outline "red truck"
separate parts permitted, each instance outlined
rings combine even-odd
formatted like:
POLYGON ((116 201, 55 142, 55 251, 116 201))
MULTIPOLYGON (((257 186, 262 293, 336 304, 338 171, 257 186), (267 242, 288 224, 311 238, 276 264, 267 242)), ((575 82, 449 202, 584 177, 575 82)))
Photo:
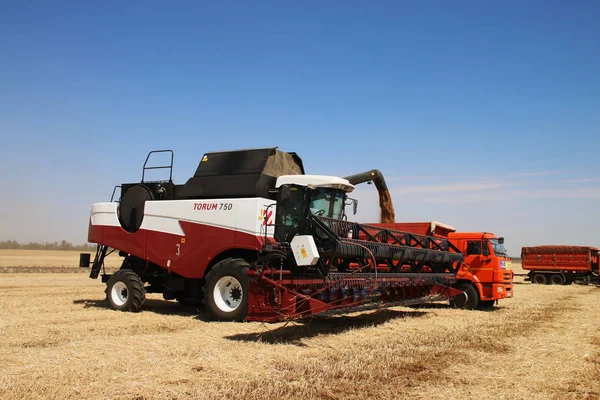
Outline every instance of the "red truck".
POLYGON ((577 280, 583 280, 591 278, 597 279, 599 272, 599 252, 598 248, 586 246, 544 245, 545 246, 523 247, 521 251, 522 264, 522 268, 529 271, 527 279, 536 284, 552 284, 557 285, 570 284, 577 280))
POLYGON ((433 222, 415 222, 371 224, 391 229, 400 230, 421 235, 446 238, 466 257, 457 275, 457 280, 454 287, 465 292, 467 297, 460 296, 453 299, 453 304, 459 308, 472 309, 483 309, 492 307, 497 300, 513 297, 513 274, 511 262, 503 245, 505 239, 488 232, 458 232, 452 227, 435 221, 433 222))
MULTIPOLYGON (((497 300, 513 297, 513 273, 510 260, 503 245, 504 239, 488 232, 457 232, 453 227, 437 222, 410 222, 396 223, 394 209, 390 193, 382 173, 375 169, 345 177, 351 184, 356 185, 362 183, 374 183, 379 194, 379 201, 381 212, 380 223, 372 223, 368 225, 376 226, 386 229, 398 230, 421 236, 410 239, 416 243, 423 241, 428 244, 431 240, 426 237, 435 237, 447 240, 453 251, 463 254, 465 258, 457 273, 457 282, 452 286, 464 292, 467 296, 458 296, 451 300, 455 306, 466 309, 487 308, 493 307, 497 300)), ((398 242, 397 238, 392 238, 393 244, 398 242)))

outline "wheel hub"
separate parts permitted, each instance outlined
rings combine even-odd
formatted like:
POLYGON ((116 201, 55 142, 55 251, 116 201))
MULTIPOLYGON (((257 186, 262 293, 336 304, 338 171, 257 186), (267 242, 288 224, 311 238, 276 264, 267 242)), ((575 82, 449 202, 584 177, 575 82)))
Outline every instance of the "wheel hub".
POLYGON ((243 290, 239 281, 234 276, 224 276, 217 281, 213 291, 213 298, 216 306, 221 310, 225 312, 231 312, 236 310, 241 304, 243 296, 243 290))
POLYGON ((111 299, 115 305, 120 306, 124 305, 127 301, 128 297, 128 292, 127 287, 124 282, 120 281, 114 284, 111 290, 111 299))
POLYGON ((242 293, 240 288, 236 287, 231 289, 230 294, 231 299, 235 300, 233 301, 237 301, 241 300, 241 295, 242 293))

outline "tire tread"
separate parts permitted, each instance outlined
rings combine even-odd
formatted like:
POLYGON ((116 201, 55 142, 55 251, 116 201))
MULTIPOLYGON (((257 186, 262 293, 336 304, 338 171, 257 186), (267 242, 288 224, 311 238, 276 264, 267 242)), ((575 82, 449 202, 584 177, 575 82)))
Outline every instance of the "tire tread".
POLYGON ((125 305, 119 311, 140 312, 145 301, 145 295, 146 293, 144 285, 141 279, 134 271, 127 269, 121 269, 112 275, 107 283, 107 287, 105 290, 107 300, 113 309, 110 297, 110 289, 115 282, 122 281, 126 283, 129 292, 128 294, 129 298, 125 305))
POLYGON ((247 314, 247 307, 249 292, 249 284, 247 276, 241 277, 240 283, 244 286, 244 281, 246 285, 244 288, 245 304, 246 309, 242 308, 236 310, 230 315, 223 314, 223 311, 217 309, 210 297, 214 291, 208 286, 216 283, 216 279, 220 278, 224 271, 237 269, 245 275, 245 272, 248 268, 248 262, 241 258, 227 258, 215 264, 211 270, 206 274, 204 292, 202 303, 210 320, 221 321, 245 321, 247 314))

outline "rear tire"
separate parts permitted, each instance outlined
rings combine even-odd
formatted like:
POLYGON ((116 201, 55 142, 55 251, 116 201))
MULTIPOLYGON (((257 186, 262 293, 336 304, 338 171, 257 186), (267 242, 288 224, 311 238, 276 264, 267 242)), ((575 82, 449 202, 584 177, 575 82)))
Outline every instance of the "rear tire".
POLYGON ((466 293, 466 298, 462 295, 457 296, 452 302, 454 307, 462 309, 473 310, 477 308, 479 304, 479 295, 476 288, 471 285, 467 283, 461 283, 456 286, 456 288, 466 293))
POLYGON ((555 274, 550 277, 550 283, 553 285, 564 285, 565 281, 564 276, 560 274, 555 274))
POLYGON ((105 291, 106 295, 106 299, 112 309, 122 311, 139 312, 145 300, 145 290, 144 285, 141 279, 136 273, 131 270, 126 269, 122 269, 112 274, 107 283, 107 287, 105 291))
POLYGON ((206 276, 204 291, 204 303, 209 319, 219 321, 243 321, 247 318, 248 308, 249 286, 249 279, 246 271, 250 265, 243 259, 239 259, 228 258, 217 263, 206 276))
POLYGON ((543 274, 539 274, 539 273, 533 275, 531 280, 533 284, 547 284, 547 277, 543 274))

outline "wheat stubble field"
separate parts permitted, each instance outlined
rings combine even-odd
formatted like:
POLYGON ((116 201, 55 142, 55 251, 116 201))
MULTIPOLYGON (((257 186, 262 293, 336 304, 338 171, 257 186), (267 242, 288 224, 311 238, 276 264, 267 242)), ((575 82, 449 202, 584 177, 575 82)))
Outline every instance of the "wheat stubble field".
POLYGON ((163 300, 160 295, 151 295, 142 314, 123 313, 104 308, 103 283, 88 278, 76 269, 78 253, 60 255, 56 252, 17 254, 0 251, 0 334, 0 398, 5 400, 26 399, 119 399, 259 398, 336 399, 394 398, 593 399, 600 399, 600 289, 592 286, 541 286, 526 284, 516 285, 516 298, 502 302, 493 312, 456 310, 441 306, 410 308, 403 307, 328 318, 316 318, 308 323, 273 324, 251 323, 208 323, 193 311, 163 300))

